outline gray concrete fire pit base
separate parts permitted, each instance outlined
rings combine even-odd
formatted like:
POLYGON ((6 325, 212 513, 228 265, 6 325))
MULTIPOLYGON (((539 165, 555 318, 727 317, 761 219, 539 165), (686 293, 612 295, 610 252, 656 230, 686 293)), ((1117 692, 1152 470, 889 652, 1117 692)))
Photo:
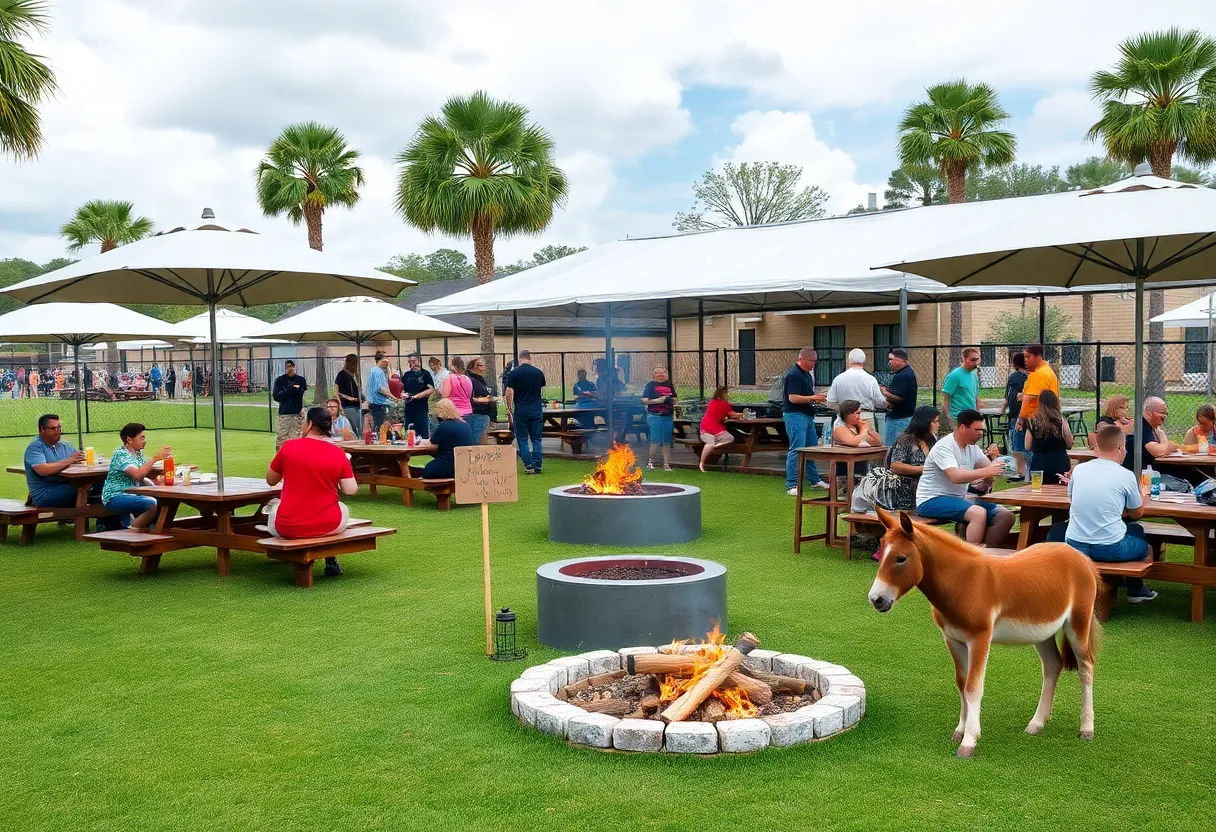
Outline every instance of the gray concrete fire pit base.
POLYGON ((647 493, 632 495, 583 494, 577 485, 559 486, 549 490, 549 535, 552 542, 590 545, 607 545, 625 547, 687 543, 699 539, 702 534, 700 489, 693 486, 664 483, 648 483, 643 486, 647 493))
POLYGON ((545 564, 537 569, 538 637, 543 645, 570 650, 604 649, 618 644, 664 643, 679 639, 699 639, 717 624, 722 631, 727 631, 726 568, 717 562, 692 558, 627 554, 602 557, 569 559, 545 564), (610 567, 669 569, 683 573, 683 577, 646 580, 614 580, 582 577, 586 573, 610 567))

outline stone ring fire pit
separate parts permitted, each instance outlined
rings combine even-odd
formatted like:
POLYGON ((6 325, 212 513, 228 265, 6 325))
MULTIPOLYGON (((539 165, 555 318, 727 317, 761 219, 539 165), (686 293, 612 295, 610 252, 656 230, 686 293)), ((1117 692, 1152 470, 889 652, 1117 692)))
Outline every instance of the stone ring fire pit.
POLYGON ((758 649, 735 655, 750 636, 746 634, 731 648, 712 634, 708 643, 629 647, 615 651, 595 650, 527 669, 510 687, 511 710, 522 722, 578 746, 625 751, 708 754, 754 752, 770 746, 785 747, 831 737, 856 725, 865 714, 865 684, 845 667, 801 655, 758 649), (717 684, 708 698, 697 700, 699 688, 717 684), (693 711, 684 706, 696 700, 700 702, 693 711))

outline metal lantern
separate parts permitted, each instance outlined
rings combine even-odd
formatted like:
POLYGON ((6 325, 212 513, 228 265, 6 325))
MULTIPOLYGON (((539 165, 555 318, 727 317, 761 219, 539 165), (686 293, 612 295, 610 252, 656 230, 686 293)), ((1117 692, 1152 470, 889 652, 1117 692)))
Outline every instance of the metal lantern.
POLYGON ((528 650, 516 648, 516 615, 508 608, 503 607, 495 616, 495 651, 491 658, 496 661, 514 661, 526 657, 528 650))

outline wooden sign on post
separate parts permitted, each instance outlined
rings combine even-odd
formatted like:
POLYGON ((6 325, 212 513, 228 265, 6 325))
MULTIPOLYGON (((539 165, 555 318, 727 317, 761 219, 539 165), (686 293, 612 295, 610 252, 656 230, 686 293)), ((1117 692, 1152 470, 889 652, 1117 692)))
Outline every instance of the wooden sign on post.
POLYGON ((454 448, 456 482, 455 499, 458 504, 481 503, 486 652, 488 656, 493 653, 493 608, 491 596, 491 577, 488 503, 518 502, 518 484, 516 454, 513 447, 480 445, 454 448))

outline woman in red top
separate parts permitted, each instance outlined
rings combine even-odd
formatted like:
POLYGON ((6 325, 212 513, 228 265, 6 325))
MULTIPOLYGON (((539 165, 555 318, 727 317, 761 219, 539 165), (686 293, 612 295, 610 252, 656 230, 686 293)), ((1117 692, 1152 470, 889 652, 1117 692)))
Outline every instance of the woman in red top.
POLYGON ((728 390, 727 386, 719 386, 715 390, 707 406, 699 427, 700 439, 703 444, 699 468, 701 472, 705 472, 705 464, 713 452, 733 443, 734 437, 727 431, 723 420, 730 418, 742 418, 742 414, 733 411, 726 398, 728 390))
MULTIPOLYGON (((267 483, 272 486, 282 482, 281 498, 270 503, 268 527, 272 535, 289 539, 301 539, 336 534, 344 530, 349 520, 349 508, 338 500, 338 490, 347 495, 356 494, 357 485, 348 456, 328 439, 333 423, 326 408, 312 407, 307 413, 303 437, 284 442, 270 464, 266 477, 267 483)), ((336 558, 327 558, 324 574, 329 577, 343 574, 336 558)))

